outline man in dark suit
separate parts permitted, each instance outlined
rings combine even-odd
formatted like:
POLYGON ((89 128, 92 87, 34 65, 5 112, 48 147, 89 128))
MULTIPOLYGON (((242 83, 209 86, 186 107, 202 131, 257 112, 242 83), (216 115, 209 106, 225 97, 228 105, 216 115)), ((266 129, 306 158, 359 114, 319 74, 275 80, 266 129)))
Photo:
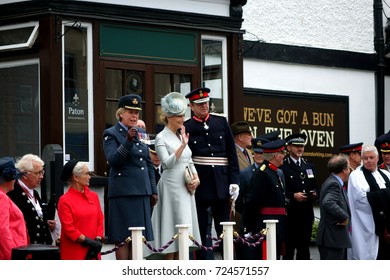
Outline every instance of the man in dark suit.
POLYGON ((317 198, 316 185, 316 172, 313 164, 302 158, 304 152, 307 135, 299 133, 289 135, 286 139, 288 153, 281 168, 284 174, 285 180, 286 197, 289 202, 286 207, 287 212, 286 225, 286 252, 284 259, 290 260, 294 259, 295 251, 296 255, 295 259, 300 260, 310 260, 310 244, 312 229, 312 225, 314 221, 313 201, 317 198))
POLYGON ((56 227, 56 222, 52 216, 48 221, 43 212, 41 199, 36 189, 40 184, 44 176, 44 163, 41 158, 36 155, 30 154, 26 154, 16 162, 16 167, 24 174, 19 180, 15 181, 14 190, 7 193, 7 194, 23 213, 26 224, 30 242, 32 244, 47 244, 52 245, 53 241, 52 236, 52 231, 54 231, 56 227))
POLYGON ((319 224, 316 242, 318 246, 321 260, 347 260, 347 248, 351 248, 351 242, 349 230, 350 212, 348 202, 347 194, 343 186, 348 180, 350 172, 348 158, 346 155, 336 155, 330 159, 327 166, 329 171, 331 174, 322 185, 320 193, 320 214, 321 216, 319 224))
POLYGON ((161 161, 155 149, 155 140, 150 140, 149 148, 151 160, 154 168, 155 174, 155 176, 156 186, 161 177, 162 171, 161 161))
MULTIPOLYGON (((194 115, 191 119, 185 121, 184 125, 189 136, 188 146, 191 148, 193 160, 197 169, 199 177, 201 183, 197 189, 195 195, 200 233, 203 244, 208 244, 207 233, 209 222, 209 207, 213 216, 215 229, 218 236, 222 233, 222 229, 221 222, 230 221, 231 200, 236 200, 239 193, 239 168, 235 145, 232 133, 228 123, 225 117, 209 113, 209 95, 210 89, 206 88, 200 88, 194 90, 186 95, 190 102, 190 107, 194 115)), ((203 251, 197 251, 197 259, 203 259, 207 258, 203 251)))

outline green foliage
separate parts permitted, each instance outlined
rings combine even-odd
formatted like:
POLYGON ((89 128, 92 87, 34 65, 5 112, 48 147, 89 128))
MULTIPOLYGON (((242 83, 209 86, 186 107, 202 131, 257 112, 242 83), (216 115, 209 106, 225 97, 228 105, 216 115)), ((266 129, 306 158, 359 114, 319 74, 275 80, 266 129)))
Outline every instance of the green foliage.
POLYGON ((311 240, 313 242, 315 242, 316 241, 318 228, 319 222, 319 218, 315 217, 312 227, 311 240))

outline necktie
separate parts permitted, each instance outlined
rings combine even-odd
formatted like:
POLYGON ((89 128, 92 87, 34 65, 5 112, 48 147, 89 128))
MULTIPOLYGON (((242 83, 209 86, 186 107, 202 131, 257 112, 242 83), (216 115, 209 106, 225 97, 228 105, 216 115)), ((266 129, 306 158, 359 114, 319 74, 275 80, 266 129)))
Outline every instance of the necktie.
POLYGON ((155 168, 155 178, 156 184, 157 184, 160 178, 160 175, 159 168, 155 168))
POLYGON ((246 157, 248 163, 250 164, 251 163, 250 159, 249 154, 248 155, 246 148, 245 150, 244 148, 243 153, 246 157))
POLYGON ((300 161, 298 160, 297 159, 296 164, 299 168, 300 166, 300 161))

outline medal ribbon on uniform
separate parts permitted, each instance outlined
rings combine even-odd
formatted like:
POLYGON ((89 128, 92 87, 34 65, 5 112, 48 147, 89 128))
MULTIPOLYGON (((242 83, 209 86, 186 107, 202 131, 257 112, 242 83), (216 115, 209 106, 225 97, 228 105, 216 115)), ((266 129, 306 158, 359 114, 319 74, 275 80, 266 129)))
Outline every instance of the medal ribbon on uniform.
POLYGON ((208 113, 207 116, 203 119, 200 118, 196 116, 193 116, 193 119, 199 122, 203 123, 203 126, 206 131, 207 129, 208 131, 209 127, 207 124, 207 120, 208 120, 210 115, 208 113))

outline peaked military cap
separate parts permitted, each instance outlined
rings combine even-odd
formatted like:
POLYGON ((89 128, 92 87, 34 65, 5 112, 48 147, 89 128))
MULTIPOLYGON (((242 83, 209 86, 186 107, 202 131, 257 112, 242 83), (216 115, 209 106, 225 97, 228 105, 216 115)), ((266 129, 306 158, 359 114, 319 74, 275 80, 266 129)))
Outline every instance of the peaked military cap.
POLYGON ((273 141, 277 140, 280 134, 280 131, 278 130, 276 130, 274 131, 260 135, 259 137, 258 135, 258 138, 267 139, 269 141, 273 141))
POLYGON ((278 139, 278 140, 268 142, 263 145, 262 144, 263 152, 266 153, 274 153, 279 152, 284 150, 285 148, 286 141, 282 139, 278 139))
POLYGON ((210 89, 205 87, 206 88, 199 88, 194 90, 187 94, 186 95, 185 97, 189 99, 190 102, 197 103, 203 103, 209 101, 210 99, 209 97, 210 89))
POLYGON ((390 139, 384 139, 380 144, 380 151, 384 153, 390 153, 390 139))
POLYGON ((301 133, 296 133, 298 134, 292 134, 285 138, 287 144, 298 145, 305 145, 307 136, 305 134, 301 133))
POLYGON ((139 95, 133 94, 127 94, 129 95, 122 96, 119 101, 118 106, 118 108, 123 108, 135 110, 142 110, 141 105, 141 98, 139 95))
POLYGON ((263 153, 263 147, 262 147, 264 144, 270 142, 267 139, 258 137, 259 138, 254 138, 251 140, 252 146, 252 150, 257 153, 263 153))
POLYGON ((346 154, 354 152, 360 152, 362 149, 363 142, 359 142, 359 143, 350 144, 346 145, 340 147, 340 152, 346 154))
POLYGON ((155 144, 155 140, 150 140, 150 144, 148 146, 151 153, 156 153, 155 144))

